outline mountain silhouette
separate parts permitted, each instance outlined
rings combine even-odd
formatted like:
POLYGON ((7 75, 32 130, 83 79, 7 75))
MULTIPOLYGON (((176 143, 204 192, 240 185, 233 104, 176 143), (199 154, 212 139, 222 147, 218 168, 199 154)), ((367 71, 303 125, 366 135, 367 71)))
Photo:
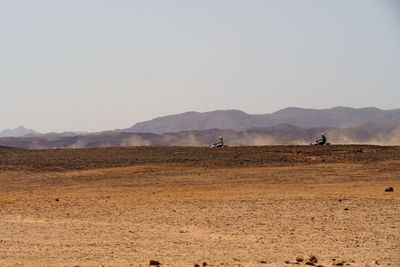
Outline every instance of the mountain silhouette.
POLYGON ((162 117, 156 118, 152 120, 138 123, 131 127, 122 131, 141 133, 145 132, 158 134, 193 130, 222 129, 246 129, 260 127, 271 127, 275 125, 288 124, 298 127, 305 128, 328 127, 340 128, 351 127, 358 127, 365 124, 377 124, 389 127, 400 126, 400 109, 388 110, 383 110, 371 107, 358 109, 345 107, 337 107, 329 109, 310 109, 289 107, 270 114, 260 115, 251 115, 239 110, 221 110, 201 113, 199 112, 190 112, 162 117))
POLYGON ((25 128, 26 127, 21 126, 14 129, 6 129, 2 131, 0 131, 0 137, 20 137, 28 135, 35 135, 40 134, 34 130, 25 128))
POLYGON ((229 146, 276 145, 282 144, 287 145, 308 144, 320 136, 321 131, 327 133, 328 141, 334 144, 363 144, 400 145, 400 109, 388 110, 382 110, 375 108, 364 108, 358 109, 342 107, 327 109, 319 109, 287 108, 270 114, 260 115, 253 115, 237 110, 221 110, 203 113, 195 112, 189 112, 157 118, 146 122, 141 122, 128 129, 101 132, 97 133, 78 133, 72 132, 39 134, 34 131, 20 127, 14 130, 2 131, 3 135, 0 139, 0 146, 43 149, 52 148, 72 148, 95 147, 124 146, 207 146, 215 142, 218 136, 222 135, 229 146))

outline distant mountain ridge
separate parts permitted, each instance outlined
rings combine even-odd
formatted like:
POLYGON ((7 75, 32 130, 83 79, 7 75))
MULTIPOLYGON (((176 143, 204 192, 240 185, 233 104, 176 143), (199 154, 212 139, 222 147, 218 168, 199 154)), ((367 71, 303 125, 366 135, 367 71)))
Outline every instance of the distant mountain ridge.
POLYGON ((208 146, 217 141, 219 135, 223 135, 226 145, 233 146, 285 145, 306 145, 319 138, 321 132, 326 132, 329 141, 333 144, 363 144, 386 145, 400 145, 400 128, 382 128, 372 124, 366 124, 359 127, 351 128, 301 128, 287 124, 283 124, 265 128, 255 128, 238 130, 230 129, 215 129, 191 131, 185 131, 174 133, 167 133, 161 134, 145 133, 109 132, 72 136, 64 136, 58 137, 42 135, 34 137, 6 137, 0 138, 0 146, 37 149, 73 148, 135 146, 208 146))
POLYGON ((20 127, 13 130, 3 131, 0 137, 0 146, 43 149, 50 148, 72 148, 95 147, 124 146, 207 146, 215 142, 217 137, 223 135, 228 146, 295 144, 307 144, 319 137, 321 132, 326 132, 330 142, 334 144, 363 144, 400 145, 400 109, 384 110, 373 108, 364 108, 358 109, 343 107, 337 107, 329 109, 319 109, 287 108, 270 114, 260 115, 253 115, 237 110, 221 110, 203 113, 197 112, 189 112, 157 118, 149 121, 138 123, 131 128, 119 130, 112 130, 95 133, 84 133, 70 132, 41 134, 35 131, 20 127))
POLYGON ((41 133, 36 131, 32 129, 28 129, 22 126, 21 126, 14 129, 6 129, 2 131, 0 131, 0 138, 13 137, 19 138, 22 137, 26 138, 33 137, 39 137, 46 138, 50 140, 52 139, 56 139, 64 137, 69 137, 89 134, 86 132, 74 132, 70 131, 64 132, 59 132, 41 133))
POLYGON ((328 127, 340 128, 351 127, 357 127, 366 124, 380 124, 388 126, 400 126, 400 109, 384 110, 372 107, 362 108, 358 109, 345 107, 337 107, 329 109, 310 109, 290 107, 270 114, 260 115, 251 115, 239 110, 221 110, 201 113, 199 112, 189 112, 157 118, 147 121, 138 123, 131 127, 123 130, 124 132, 145 133, 154 133, 158 134, 193 130, 224 129, 245 129, 261 127, 269 127, 281 124, 289 124, 298 127, 305 128, 328 127))
POLYGON ((34 130, 25 128, 26 127, 21 126, 14 129, 6 129, 2 131, 0 131, 0 137, 20 137, 28 135, 35 135, 40 134, 34 130))

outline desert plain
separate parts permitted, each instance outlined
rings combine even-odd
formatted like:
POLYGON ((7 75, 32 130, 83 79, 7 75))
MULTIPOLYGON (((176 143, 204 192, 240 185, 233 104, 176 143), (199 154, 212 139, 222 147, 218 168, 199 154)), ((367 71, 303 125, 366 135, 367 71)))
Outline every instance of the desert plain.
POLYGON ((188 147, 140 147, 33 150, 0 147, 0 266, 149 266, 150 261, 159 262, 161 266, 259 266, 370 266, 400 266, 400 147, 388 146, 347 145, 343 146, 283 146, 231 147, 220 149, 188 147), (394 192, 384 192, 387 187, 392 187, 394 192), (317 261, 307 261, 314 255, 317 261))

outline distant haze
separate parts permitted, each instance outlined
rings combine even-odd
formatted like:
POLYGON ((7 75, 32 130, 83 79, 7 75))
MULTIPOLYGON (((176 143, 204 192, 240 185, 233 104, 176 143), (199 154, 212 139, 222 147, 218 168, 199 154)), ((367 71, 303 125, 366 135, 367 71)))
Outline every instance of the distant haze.
POLYGON ((40 132, 65 131, 97 131, 129 127, 138 122, 181 112, 238 109, 253 114, 266 114, 287 107, 328 108, 337 106, 364 107, 372 106, 387 109, 399 108, 400 98, 400 6, 396 0, 359 0, 337 1, 304 0, 300 1, 280 0, 201 0, 157 0, 140 1, 118 0, 55 1, 47 0, 16 0, 0 2, 0 130, 23 126, 40 132))
POLYGON ((375 108, 356 109, 343 107, 338 107, 331 109, 311 109, 289 108, 266 115, 251 115, 238 110, 217 111, 202 113, 190 112, 162 117, 139 123, 127 129, 97 133, 77 133, 71 132, 43 134, 33 132, 28 134, 29 129, 19 128, 9 131, 0 132, 0 146, 31 148, 41 149, 46 148, 72 148, 95 147, 124 146, 208 146, 216 141, 222 135, 229 146, 294 144, 299 145, 309 144, 325 132, 331 144, 364 144, 387 145, 400 145, 400 109, 390 110, 382 110, 375 108))

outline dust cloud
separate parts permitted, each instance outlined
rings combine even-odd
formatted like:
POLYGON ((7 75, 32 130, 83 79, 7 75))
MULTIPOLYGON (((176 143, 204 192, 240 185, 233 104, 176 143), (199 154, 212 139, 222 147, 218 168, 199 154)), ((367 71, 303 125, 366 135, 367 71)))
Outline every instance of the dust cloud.
POLYGON ((186 146, 203 146, 207 145, 205 143, 200 141, 195 135, 191 134, 181 140, 180 141, 177 145, 186 146))
POLYGON ((190 134, 182 136, 170 135, 168 134, 163 136, 162 141, 163 145, 170 146, 193 146, 197 147, 204 146, 208 146, 208 144, 206 141, 202 140, 193 134, 190 134))
POLYGON ((284 138, 272 135, 265 134, 251 133, 245 133, 238 136, 234 136, 226 138, 226 144, 230 146, 257 146, 280 145, 305 145, 310 143, 309 141, 301 139, 296 139, 284 138))
POLYGON ((390 133, 386 134, 378 135, 378 137, 374 139, 370 140, 370 144, 383 145, 400 145, 400 128, 399 128, 392 130, 390 133))
POLYGON ((273 136, 268 135, 252 134, 247 134, 237 139, 232 141, 231 144, 233 146, 245 146, 249 145, 250 146, 254 146, 271 145, 279 143, 277 139, 273 136))
POLYGON ((121 146, 151 146, 152 144, 149 140, 145 140, 145 139, 135 135, 135 136, 130 137, 125 139, 121 142, 121 146))
POLYGON ((50 140, 43 138, 38 138, 22 139, 21 143, 15 142, 11 144, 3 143, 0 145, 37 149, 60 148, 70 148, 74 149, 90 147, 133 146, 180 146, 207 147, 218 141, 218 136, 223 136, 225 144, 230 147, 247 146, 291 145, 307 145, 319 138, 322 131, 327 133, 327 139, 330 144, 335 145, 359 144, 374 145, 393 146, 400 145, 400 127, 389 129, 373 128, 324 129, 314 129, 288 130, 273 132, 251 131, 235 131, 221 130, 193 132, 168 133, 160 135, 148 134, 97 135, 93 136, 78 137, 71 140, 70 138, 50 140))
POLYGON ((380 145, 400 145, 400 127, 392 130, 387 133, 373 134, 368 135, 370 136, 363 136, 362 134, 358 133, 336 130, 328 132, 329 143, 330 142, 334 144, 357 144, 380 145))
POLYGON ((75 143, 70 146, 70 148, 76 149, 80 148, 84 148, 87 147, 87 142, 84 140, 78 139, 75 143))

